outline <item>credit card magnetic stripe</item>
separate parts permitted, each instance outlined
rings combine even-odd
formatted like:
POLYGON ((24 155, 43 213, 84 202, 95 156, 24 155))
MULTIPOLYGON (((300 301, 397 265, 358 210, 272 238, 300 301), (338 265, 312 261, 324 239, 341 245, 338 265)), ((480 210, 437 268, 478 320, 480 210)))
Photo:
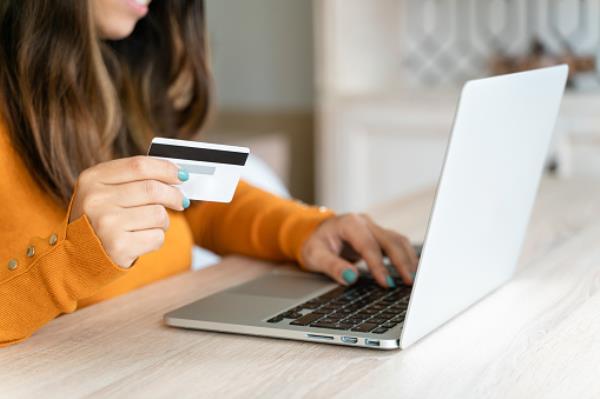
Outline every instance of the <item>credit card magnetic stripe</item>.
POLYGON ((248 157, 248 153, 192 147, 153 143, 150 148, 148 155, 151 156, 196 161, 200 161, 217 163, 244 166, 248 157))

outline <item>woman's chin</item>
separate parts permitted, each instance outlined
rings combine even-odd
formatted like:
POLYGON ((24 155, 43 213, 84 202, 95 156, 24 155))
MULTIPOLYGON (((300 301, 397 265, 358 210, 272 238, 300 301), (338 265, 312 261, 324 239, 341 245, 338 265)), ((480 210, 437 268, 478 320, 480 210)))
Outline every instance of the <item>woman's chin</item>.
POLYGON ((99 28, 99 35, 102 39, 109 40, 120 40, 130 36, 134 29, 137 21, 129 23, 115 23, 108 26, 102 27, 99 28))

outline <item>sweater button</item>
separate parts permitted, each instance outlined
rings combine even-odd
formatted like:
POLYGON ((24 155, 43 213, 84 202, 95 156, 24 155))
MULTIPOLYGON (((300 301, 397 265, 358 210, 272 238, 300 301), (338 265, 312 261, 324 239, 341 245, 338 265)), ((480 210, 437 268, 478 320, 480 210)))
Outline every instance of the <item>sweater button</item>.
POLYGON ((15 259, 11 259, 10 261, 9 259, 7 266, 10 271, 11 271, 15 270, 18 266, 18 261, 15 259))
POLYGON ((58 241, 58 237, 54 232, 49 238, 50 239, 48 241, 51 246, 57 245, 56 244, 58 241))
POLYGON ((30 258, 34 256, 35 254, 35 247, 32 245, 28 247, 26 251, 26 256, 30 258))

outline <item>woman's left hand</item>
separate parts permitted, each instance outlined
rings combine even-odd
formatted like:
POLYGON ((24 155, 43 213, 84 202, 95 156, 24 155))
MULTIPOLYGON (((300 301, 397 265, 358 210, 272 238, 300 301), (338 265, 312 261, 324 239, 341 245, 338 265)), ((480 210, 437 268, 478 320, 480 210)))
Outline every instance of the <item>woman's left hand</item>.
POLYGON ((418 260, 413 248, 408 239, 395 231, 386 229, 376 224, 367 215, 353 214, 347 214, 328 219, 320 225, 304 244, 301 255, 302 264, 306 270, 327 274, 340 284, 349 285, 355 282, 359 278, 358 270, 354 263, 361 258, 365 261, 378 284, 384 287, 394 287, 395 283, 384 265, 383 256, 387 255, 405 284, 412 284, 414 274, 417 267, 418 260))

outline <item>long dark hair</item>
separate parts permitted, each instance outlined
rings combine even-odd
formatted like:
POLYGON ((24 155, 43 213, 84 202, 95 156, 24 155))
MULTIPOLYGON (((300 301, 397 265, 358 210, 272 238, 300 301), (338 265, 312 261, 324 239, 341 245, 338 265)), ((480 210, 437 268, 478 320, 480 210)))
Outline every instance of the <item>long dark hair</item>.
POLYGON ((206 57, 203 0, 156 0, 151 3, 148 15, 138 22, 133 33, 124 40, 108 42, 99 39, 92 18, 90 0, 0 0, 0 104, 13 144, 39 183, 64 206, 68 201, 81 171, 100 162, 120 157, 143 153, 154 135, 186 137, 199 131, 208 113, 210 78, 206 57))

